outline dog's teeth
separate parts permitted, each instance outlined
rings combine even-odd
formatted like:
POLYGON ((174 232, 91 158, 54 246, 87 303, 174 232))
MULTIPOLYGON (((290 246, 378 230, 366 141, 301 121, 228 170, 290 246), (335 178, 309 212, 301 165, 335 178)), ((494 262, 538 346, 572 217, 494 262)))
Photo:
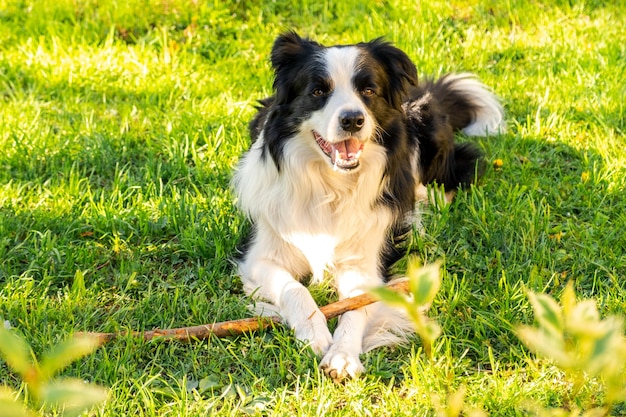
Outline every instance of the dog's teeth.
POLYGON ((333 161, 334 159, 334 163, 336 166, 337 161, 341 159, 341 157, 340 152, 336 149, 335 148, 334 156, 333 161))
POLYGON ((361 149, 355 154, 354 158, 356 159, 359 159, 362 153, 362 149, 361 149))

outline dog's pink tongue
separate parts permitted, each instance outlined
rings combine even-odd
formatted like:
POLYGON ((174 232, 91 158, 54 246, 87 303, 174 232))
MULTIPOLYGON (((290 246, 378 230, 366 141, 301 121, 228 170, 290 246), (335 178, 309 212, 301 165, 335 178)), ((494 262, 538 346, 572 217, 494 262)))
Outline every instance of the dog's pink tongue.
POLYGON ((332 144, 332 157, 334 158, 338 155, 340 159, 345 160, 358 159, 358 158, 363 147, 363 144, 359 140, 354 138, 350 138, 342 142, 332 144))

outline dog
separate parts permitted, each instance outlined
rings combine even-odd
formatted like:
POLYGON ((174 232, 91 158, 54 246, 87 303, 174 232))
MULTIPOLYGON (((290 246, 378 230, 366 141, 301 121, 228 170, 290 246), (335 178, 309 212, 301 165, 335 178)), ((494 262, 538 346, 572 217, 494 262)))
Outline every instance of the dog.
POLYGON ((277 36, 271 52, 271 64, 274 71, 273 95, 260 101, 257 114, 250 124, 251 146, 240 160, 233 175, 232 186, 238 207, 251 219, 252 230, 237 262, 245 292, 270 304, 268 315, 278 313, 294 331, 296 338, 308 344, 321 358, 320 366, 334 381, 354 377, 364 371, 358 355, 376 347, 397 342, 414 330, 405 316, 379 302, 342 315, 332 336, 325 319, 304 283, 322 281, 327 276, 333 277, 339 299, 355 296, 384 283, 390 276, 390 268, 404 255, 400 244, 418 223, 421 202, 428 199, 426 185, 435 183, 444 187, 449 198, 458 188, 471 184, 480 173, 481 151, 472 143, 455 143, 455 133, 460 131, 469 136, 500 134, 505 128, 503 108, 497 97, 471 74, 446 75, 438 80, 418 81, 416 66, 404 52, 383 39, 354 44, 326 47, 292 31, 277 36))

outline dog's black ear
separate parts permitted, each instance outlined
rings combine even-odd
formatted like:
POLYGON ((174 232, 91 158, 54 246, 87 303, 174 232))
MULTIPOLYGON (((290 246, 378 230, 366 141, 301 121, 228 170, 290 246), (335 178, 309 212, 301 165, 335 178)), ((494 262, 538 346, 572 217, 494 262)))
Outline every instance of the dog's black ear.
POLYGON ((301 38, 295 31, 290 31, 282 34, 277 37, 274 43, 271 54, 271 62, 275 71, 280 71, 285 68, 290 66, 293 62, 298 60, 306 51, 311 41, 301 38))
POLYGON ((360 45, 366 48, 374 59, 375 58, 384 68, 389 81, 389 91, 385 92, 387 100, 393 107, 400 108, 409 87, 418 85, 417 69, 415 65, 405 53, 380 37, 370 42, 360 45))
POLYGON ((295 32, 291 31, 280 35, 275 41, 271 54, 271 62, 275 73, 274 84, 275 96, 277 104, 282 104, 290 102, 295 96, 299 88, 305 88, 306 79, 298 76, 302 67, 308 61, 306 58, 313 55, 322 45, 307 39, 302 38, 295 32))

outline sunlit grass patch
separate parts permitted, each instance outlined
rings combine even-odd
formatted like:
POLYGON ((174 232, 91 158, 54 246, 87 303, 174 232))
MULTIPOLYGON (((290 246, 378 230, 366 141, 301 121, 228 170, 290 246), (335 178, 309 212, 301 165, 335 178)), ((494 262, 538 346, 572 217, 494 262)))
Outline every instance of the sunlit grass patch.
MULTIPOLYGON (((319 360, 286 330, 185 344, 124 339, 101 348, 68 367, 61 376, 87 379, 110 389, 108 400, 95 415, 238 415, 430 415, 461 391, 468 409, 482 409, 490 415, 520 415, 527 398, 544 407, 561 407, 571 385, 554 364, 529 352, 515 335, 516 326, 534 322, 527 290, 558 297, 568 281, 582 298, 596 299, 600 317, 624 314, 625 305, 626 155, 624 132, 626 13, 621 2, 465 2, 293 2, 285 0, 251 2, 0 0, 0 319, 21 333, 37 357, 76 331, 118 331, 176 327, 241 318, 249 314, 232 258, 249 224, 235 209, 229 186, 230 172, 249 142, 247 129, 256 101, 272 93, 269 51, 276 35, 289 28, 327 44, 357 42, 383 36, 401 46, 417 64, 420 77, 455 71, 473 71, 503 99, 509 122, 508 134, 478 140, 488 162, 485 178, 474 188, 459 193, 452 206, 425 209, 423 233, 416 233, 410 247, 421 264, 441 263, 441 287, 428 314, 443 330, 432 346, 434 361, 426 360, 418 337, 408 346, 375 350, 363 357, 364 377, 335 386, 317 370, 319 360)), ((21 380, 3 364, 0 378, 15 391, 25 390, 21 380)), ((592 399, 605 388, 597 379, 581 388, 579 399, 592 399)), ((318 300, 333 299, 321 288, 315 289, 318 300)), ((624 413, 624 404, 615 404, 614 413, 624 413)))

